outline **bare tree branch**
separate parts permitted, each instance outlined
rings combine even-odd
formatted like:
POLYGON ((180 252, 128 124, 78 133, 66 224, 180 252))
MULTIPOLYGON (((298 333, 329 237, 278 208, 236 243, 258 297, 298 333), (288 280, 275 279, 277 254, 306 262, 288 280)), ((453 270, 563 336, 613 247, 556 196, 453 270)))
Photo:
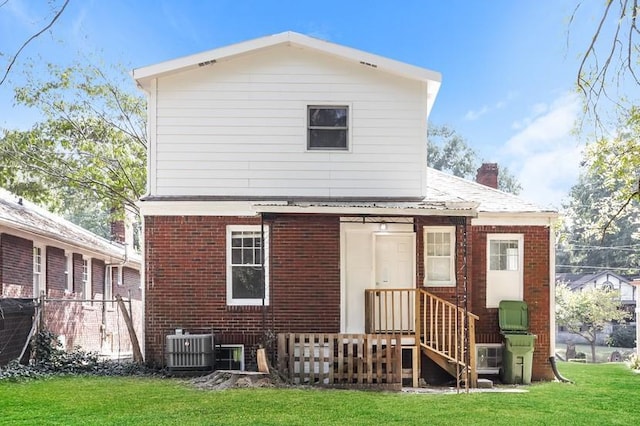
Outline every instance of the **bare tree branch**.
MULTIPOLYGON (((55 14, 49 23, 39 31, 26 40, 12 57, 0 81, 0 86, 4 83, 8 76, 8 75, 16 61, 21 52, 25 49, 27 45, 46 31, 51 28, 58 19, 62 14, 68 4, 70 0, 65 0, 62 6, 55 14)), ((4 5, 9 0, 6 0, 0 7, 4 5)))

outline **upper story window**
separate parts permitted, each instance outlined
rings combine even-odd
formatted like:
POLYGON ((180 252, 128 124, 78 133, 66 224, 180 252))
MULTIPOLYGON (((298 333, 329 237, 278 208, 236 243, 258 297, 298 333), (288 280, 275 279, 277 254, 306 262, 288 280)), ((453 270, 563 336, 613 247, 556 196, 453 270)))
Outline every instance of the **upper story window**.
POLYGON ((348 138, 349 108, 346 106, 308 106, 308 132, 307 148, 310 150, 348 150, 348 138))

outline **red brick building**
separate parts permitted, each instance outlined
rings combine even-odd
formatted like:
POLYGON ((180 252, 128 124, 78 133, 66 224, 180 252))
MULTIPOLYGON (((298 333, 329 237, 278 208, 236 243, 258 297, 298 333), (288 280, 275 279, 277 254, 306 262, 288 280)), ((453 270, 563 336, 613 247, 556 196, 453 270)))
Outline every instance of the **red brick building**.
POLYGON ((127 356, 131 354, 131 345, 121 313, 114 303, 102 300, 112 300, 118 295, 130 301, 137 333, 142 336, 142 321, 141 256, 123 244, 106 240, 0 188, 0 298, 32 298, 44 313, 46 327, 58 335, 65 348, 69 350, 77 346, 87 351, 95 351, 107 356, 127 356), (44 305, 40 304, 40 296, 44 296, 44 305))
MULTIPOLYGON (((533 363, 534 381, 553 377, 548 358, 552 353, 553 239, 551 225, 557 215, 509 194, 425 167, 427 119, 440 85, 439 73, 293 33, 283 33, 135 70, 133 76, 149 97, 149 194, 140 202, 145 232, 145 342, 147 363, 166 365, 168 336, 179 330, 193 333, 213 331, 217 343, 231 347, 247 366, 255 364, 255 348, 261 343, 269 345, 277 333, 367 333, 383 329, 382 322, 395 322, 394 329, 413 330, 417 316, 428 315, 429 304, 412 306, 419 296, 445 307, 444 302, 477 316, 473 336, 478 348, 492 354, 502 341, 498 321, 499 300, 524 300, 530 308, 530 331, 537 335, 533 363), (383 304, 394 314, 371 314, 383 304)), ((498 181, 496 165, 481 167, 479 181, 492 186, 498 181)), ((426 347, 417 365, 425 379, 430 380, 428 364, 436 349, 426 347)))

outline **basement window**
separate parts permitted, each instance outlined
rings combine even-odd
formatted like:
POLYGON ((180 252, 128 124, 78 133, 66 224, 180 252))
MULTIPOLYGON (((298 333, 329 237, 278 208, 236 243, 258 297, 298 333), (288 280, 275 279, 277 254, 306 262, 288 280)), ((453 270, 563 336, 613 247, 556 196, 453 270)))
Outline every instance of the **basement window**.
POLYGON ((307 150, 348 150, 348 138, 349 108, 346 106, 308 106, 307 121, 308 125, 307 132, 307 150))
POLYGON ((476 372, 479 374, 499 374, 499 371, 502 365, 502 344, 476 344, 476 358, 477 362, 476 367, 476 372))
POLYGON ((244 345, 220 345, 215 347, 215 370, 237 370, 244 371, 244 345))

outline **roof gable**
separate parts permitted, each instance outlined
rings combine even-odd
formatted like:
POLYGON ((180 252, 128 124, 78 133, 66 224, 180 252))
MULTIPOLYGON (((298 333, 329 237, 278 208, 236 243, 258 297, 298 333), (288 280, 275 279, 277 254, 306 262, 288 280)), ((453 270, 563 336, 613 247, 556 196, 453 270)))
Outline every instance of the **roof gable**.
POLYGON ((212 66, 217 63, 231 60, 277 46, 288 45, 335 57, 350 62, 355 62, 367 67, 398 76, 427 83, 428 97, 428 109, 430 110, 441 84, 441 74, 437 72, 348 47, 321 40, 294 32, 285 32, 278 34, 259 38, 167 61, 133 70, 132 75, 142 89, 148 90, 152 79, 205 66, 212 66))

